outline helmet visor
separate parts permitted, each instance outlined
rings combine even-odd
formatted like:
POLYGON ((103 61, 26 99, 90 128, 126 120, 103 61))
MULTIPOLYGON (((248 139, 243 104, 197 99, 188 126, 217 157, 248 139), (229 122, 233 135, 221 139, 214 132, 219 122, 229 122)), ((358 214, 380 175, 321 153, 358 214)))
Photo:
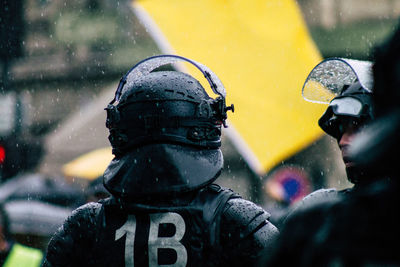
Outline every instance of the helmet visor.
POLYGON ((302 94, 304 99, 311 102, 328 104, 331 100, 340 94, 345 85, 350 85, 358 81, 359 81, 362 87, 369 92, 372 92, 372 63, 368 61, 364 61, 339 58, 328 58, 323 61, 313 68, 313 69, 308 76, 302 88, 302 94))
POLYGON ((328 105, 332 107, 333 112, 335 115, 352 116, 358 117, 361 114, 363 106, 361 102, 357 99, 352 97, 345 97, 343 98, 336 98, 328 105))
MULTIPOLYGON (((127 79, 132 76, 134 77, 138 77, 146 75, 158 68, 162 66, 174 64, 180 62, 187 62, 191 64, 197 68, 204 76, 207 80, 210 86, 214 93, 224 98, 226 97, 226 91, 221 81, 216 74, 207 67, 202 64, 190 59, 181 56, 173 55, 160 55, 156 56, 150 57, 139 62, 122 78, 120 85, 117 90, 115 96, 115 100, 118 101, 120 97, 123 93, 123 86, 127 79)), ((129 86, 126 87, 129 88, 129 86)))

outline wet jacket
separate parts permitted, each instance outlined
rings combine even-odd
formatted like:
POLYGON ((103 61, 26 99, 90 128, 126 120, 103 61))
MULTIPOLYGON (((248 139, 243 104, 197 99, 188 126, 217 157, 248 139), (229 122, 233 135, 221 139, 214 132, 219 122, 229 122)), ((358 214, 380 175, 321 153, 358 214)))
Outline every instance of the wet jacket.
POLYGON ((264 261, 262 266, 400 266, 399 242, 400 238, 400 229, 398 225, 399 217, 398 206, 400 202, 400 188, 398 182, 381 180, 358 189, 349 194, 340 195, 334 200, 319 204, 296 214, 288 219, 282 231, 274 252, 269 254, 269 259, 264 261))
POLYGON ((174 264, 178 266, 218 266, 252 264, 256 261, 261 251, 269 247, 277 235, 277 229, 268 221, 269 215, 263 209, 251 202, 243 199, 229 189, 224 189, 214 184, 198 191, 191 197, 185 197, 140 204, 111 198, 99 203, 89 203, 75 210, 53 237, 50 241, 44 266, 149 266, 174 264))
POLYGON ((319 205, 333 201, 335 201, 338 197, 349 194, 352 190, 352 188, 342 190, 338 191, 338 190, 334 188, 330 188, 326 189, 325 188, 314 191, 306 196, 300 201, 294 204, 284 218, 283 225, 288 219, 296 214, 305 210, 313 207, 319 205))
POLYGON ((293 216, 298 213, 317 205, 320 205, 331 201, 335 201, 341 195, 346 195, 352 192, 354 188, 350 188, 338 191, 338 190, 334 188, 330 188, 326 189, 324 188, 315 191, 305 196, 302 200, 297 202, 291 206, 286 209, 288 210, 283 211, 281 215, 273 220, 274 225, 280 229, 283 227, 287 220, 288 220, 293 216))

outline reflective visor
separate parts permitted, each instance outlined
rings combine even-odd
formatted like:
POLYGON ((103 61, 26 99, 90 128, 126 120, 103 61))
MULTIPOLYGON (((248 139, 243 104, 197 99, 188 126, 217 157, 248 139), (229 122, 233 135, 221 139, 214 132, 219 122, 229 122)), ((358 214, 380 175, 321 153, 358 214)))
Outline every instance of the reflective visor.
POLYGON ((365 90, 372 93, 372 86, 373 82, 372 77, 372 63, 368 61, 364 61, 339 58, 328 58, 321 62, 316 66, 313 69, 308 76, 302 88, 302 94, 304 99, 311 102, 328 104, 331 100, 340 94, 345 85, 350 85, 358 81, 365 90))
POLYGON ((356 116, 358 117, 361 113, 363 106, 361 102, 357 99, 352 97, 344 97, 342 98, 337 98, 331 101, 332 102, 328 105, 333 108, 332 109, 333 113, 336 115, 356 116))

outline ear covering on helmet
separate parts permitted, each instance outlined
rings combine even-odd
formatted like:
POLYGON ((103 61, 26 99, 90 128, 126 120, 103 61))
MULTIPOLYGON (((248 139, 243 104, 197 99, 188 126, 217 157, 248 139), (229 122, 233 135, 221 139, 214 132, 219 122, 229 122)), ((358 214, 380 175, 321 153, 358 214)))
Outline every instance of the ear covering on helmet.
POLYGON ((131 198, 159 194, 165 194, 194 190, 211 182, 217 178, 222 168, 222 154, 219 148, 221 144, 221 131, 222 125, 226 127, 227 110, 233 110, 233 105, 227 107, 225 103, 226 93, 222 83, 214 73, 204 65, 183 57, 172 55, 161 55, 148 58, 138 63, 121 79, 114 98, 107 107, 107 117, 106 126, 110 131, 109 139, 116 157, 110 164, 104 175, 104 185, 114 195, 131 198), (214 99, 210 97, 200 83, 190 75, 177 71, 162 71, 157 69, 162 66, 172 64, 181 61, 187 62, 193 65, 205 76, 213 92, 219 96, 214 99))

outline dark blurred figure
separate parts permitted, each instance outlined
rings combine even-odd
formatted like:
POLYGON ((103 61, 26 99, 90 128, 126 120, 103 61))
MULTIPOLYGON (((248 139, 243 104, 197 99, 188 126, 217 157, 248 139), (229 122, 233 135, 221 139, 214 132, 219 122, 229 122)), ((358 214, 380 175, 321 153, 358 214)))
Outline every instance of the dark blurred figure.
POLYGON ((27 267, 32 267, 41 266, 43 258, 43 254, 41 250, 28 247, 17 243, 13 241, 9 228, 9 222, 8 217, 2 205, 0 205, 0 262, 1 266, 18 267, 22 266, 27 267))
POLYGON ((242 198, 232 191, 213 184, 221 172, 223 165, 223 158, 221 150, 221 131, 227 117, 227 111, 234 108, 225 105, 225 89, 216 75, 206 67, 188 59, 177 56, 162 55, 143 60, 133 67, 121 80, 114 99, 107 107, 107 127, 111 133, 109 137, 115 157, 111 162, 104 174, 104 184, 111 197, 96 203, 91 202, 75 210, 53 237, 49 244, 44 266, 157 266, 162 265, 185 266, 220 266, 253 265, 262 251, 270 246, 277 235, 277 230, 268 220, 269 214, 260 207, 242 198), (177 71, 160 71, 161 67, 177 61, 191 63, 206 77, 217 98, 211 98, 200 83, 190 75, 177 71))
POLYGON ((400 229, 398 223, 400 217, 398 212, 400 201, 399 170, 396 155, 400 149, 399 133, 400 129, 400 29, 398 29, 391 39, 376 50, 373 70, 375 83, 374 88, 373 102, 376 112, 376 121, 372 123, 361 133, 355 138, 349 150, 349 157, 374 180, 351 194, 339 196, 336 200, 321 204, 297 214, 288 220, 276 248, 276 252, 267 262, 267 266, 400 266, 400 255, 399 251, 400 229))
POLYGON ((0 0, 0 16, 1 20, 0 27, 0 61, 4 62, 13 59, 23 56, 22 43, 24 31, 24 15, 23 8, 24 0, 0 0))
POLYGON ((3 92, 9 89, 9 74, 8 74, 12 60, 22 56, 23 52, 22 45, 23 36, 24 32, 23 9, 24 0, 0 0, 0 62, 2 66, 0 89, 3 92))

